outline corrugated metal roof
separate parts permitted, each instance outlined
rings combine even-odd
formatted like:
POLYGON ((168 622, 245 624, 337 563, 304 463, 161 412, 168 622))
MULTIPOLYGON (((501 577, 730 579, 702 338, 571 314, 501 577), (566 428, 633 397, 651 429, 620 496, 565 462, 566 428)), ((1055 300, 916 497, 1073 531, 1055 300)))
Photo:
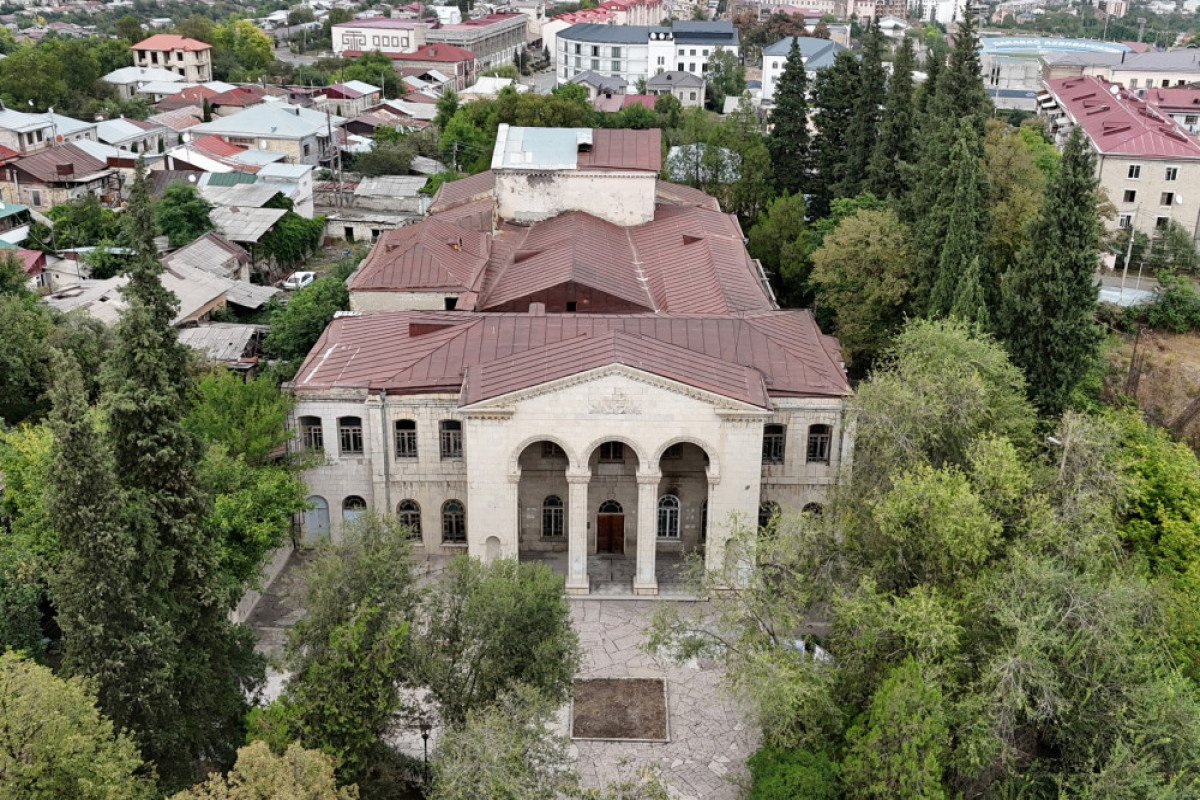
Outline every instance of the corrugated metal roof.
POLYGON ((491 195, 495 188, 495 176, 491 169, 483 172, 457 180, 443 183, 434 194, 430 207, 430 213, 435 213, 491 195))
POLYGON ((239 280, 234 282, 227 291, 226 298, 229 303, 250 309, 259 309, 268 303, 272 297, 276 297, 282 294, 282 290, 274 287, 254 284, 239 280))
POLYGON ((281 192, 281 188, 275 185, 254 183, 254 176, 246 176, 252 179, 248 181, 239 181, 237 185, 215 185, 210 178, 208 184, 199 187, 199 191, 203 198, 215 206, 254 208, 261 208, 281 192))
POLYGON ((810 310, 786 310, 715 316, 693 315, 464 314, 456 312, 382 312, 334 319, 311 352, 295 378, 295 391, 322 391, 334 388, 384 389, 397 394, 463 390, 463 398, 493 397, 536 385, 549 377, 575 374, 613 363, 621 363, 704 390, 769 407, 748 372, 756 373, 768 396, 848 396, 851 390, 838 360, 836 342, 819 331, 810 310))
POLYGON ((282 209, 227 207, 219 207, 211 210, 210 218, 217 230, 225 237, 235 242, 257 242, 286 212, 282 209))
POLYGON ((94 158, 74 143, 66 143, 22 158, 15 162, 16 166, 44 183, 60 182, 79 179, 106 170, 106 163, 94 158), (74 167, 70 177, 57 174, 59 165, 74 167))
POLYGON ((148 117, 148 120, 167 127, 176 131, 182 131, 194 126, 202 121, 203 111, 199 105, 184 105, 177 108, 173 108, 148 117))
POLYGON ((428 182, 428 178, 421 176, 375 176, 373 177, 364 177, 355 189, 354 194, 360 196, 393 197, 403 197, 415 195, 428 182))
POLYGON ((234 171, 227 173, 208 173, 209 176, 206 181, 206 186, 217 187, 229 187, 256 183, 256 177, 252 174, 234 171))
POLYGON ((179 341, 192 348, 201 351, 211 360, 228 363, 237 362, 244 356, 256 338, 262 337, 268 330, 267 326, 223 323, 210 323, 191 328, 184 328, 179 331, 179 341))
POLYGON ((356 274, 350 287, 352 291, 426 290, 443 289, 457 291, 467 291, 487 262, 489 236, 432 218, 419 224, 384 232, 356 274))
POLYGON ((243 248, 227 240, 213 231, 209 231, 192 242, 162 258, 163 262, 170 265, 182 264, 233 279, 242 266, 250 263, 250 256, 243 248))

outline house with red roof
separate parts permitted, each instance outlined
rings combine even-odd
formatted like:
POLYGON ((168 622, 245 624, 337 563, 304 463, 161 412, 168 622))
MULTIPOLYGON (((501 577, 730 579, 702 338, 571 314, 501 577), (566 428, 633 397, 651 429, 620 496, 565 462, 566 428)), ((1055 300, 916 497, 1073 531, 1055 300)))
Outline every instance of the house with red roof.
POLYGON ((295 448, 320 453, 304 477, 310 493, 302 537, 309 542, 342 538, 349 524, 368 509, 396 514, 412 536, 418 558, 456 554, 547 561, 563 575, 567 592, 652 595, 676 590, 684 557, 700 555, 710 569, 723 569, 726 543, 736 526, 766 520, 780 511, 817 513, 851 452, 845 405, 851 393, 836 340, 820 331, 810 310, 779 309, 761 265, 747 254, 739 222, 706 193, 661 181, 661 133, 657 130, 515 128, 501 125, 490 171, 441 185, 423 221, 383 233, 350 282, 352 312, 334 318, 287 387, 295 399, 295 448))
POLYGON ((180 75, 185 82, 201 83, 213 80, 211 54, 212 46, 197 40, 174 34, 156 34, 130 47, 134 55, 134 65, 140 67, 165 69, 180 75))
POLYGON ((1097 177, 1108 198, 1117 206, 1117 218, 1108 224, 1121 228, 1131 227, 1154 236, 1174 219, 1194 235, 1200 235, 1200 198, 1193 189, 1200 185, 1200 142, 1172 116, 1121 85, 1092 75, 1046 80, 1044 92, 1039 95, 1039 114, 1045 118, 1056 143, 1061 145, 1074 128, 1081 127, 1097 157, 1097 177))

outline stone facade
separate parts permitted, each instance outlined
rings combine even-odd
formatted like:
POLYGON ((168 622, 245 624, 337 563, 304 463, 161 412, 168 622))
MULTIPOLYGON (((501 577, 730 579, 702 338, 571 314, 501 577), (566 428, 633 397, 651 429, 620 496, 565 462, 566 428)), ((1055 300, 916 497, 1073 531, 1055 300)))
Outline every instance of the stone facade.
MULTIPOLYGON (((616 363, 472 405, 460 406, 457 394, 388 396, 361 392, 297 393, 296 426, 319 419, 325 459, 305 475, 315 505, 329 508, 328 530, 308 530, 308 538, 341 537, 345 520, 353 517, 358 506, 396 513, 407 500, 418 505, 421 535, 416 551, 427 556, 465 551, 480 557, 516 557, 520 552, 557 550, 569 552, 568 591, 588 592, 587 555, 606 551, 636 559, 635 592, 656 593, 656 553, 686 553, 702 547, 707 564, 717 567, 734 524, 754 524, 764 503, 775 504, 786 513, 823 501, 848 453, 843 402, 827 398, 786 398, 769 411, 616 363), (465 543, 445 541, 442 510, 454 500, 465 510, 465 543), (360 420, 362 453, 342 454, 338 420, 360 420), (765 425, 783 425, 786 433, 774 463, 763 464, 765 425), (807 438, 812 425, 829 425, 826 449, 815 459, 808 458, 807 438), (461 424, 461 453, 444 451, 441 427, 444 422, 461 424), (416 454, 398 452, 397 422, 413 422, 416 454)), ((310 512, 310 526, 321 521, 310 512)))

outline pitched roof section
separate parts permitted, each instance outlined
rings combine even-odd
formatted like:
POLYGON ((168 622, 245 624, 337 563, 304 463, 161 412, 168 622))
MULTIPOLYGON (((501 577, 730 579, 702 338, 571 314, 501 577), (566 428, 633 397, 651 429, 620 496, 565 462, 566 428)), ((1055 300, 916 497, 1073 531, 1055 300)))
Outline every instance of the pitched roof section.
POLYGON ((208 50, 213 46, 206 43, 179 35, 169 34, 157 34, 131 46, 131 50, 158 51, 167 51, 182 50, 186 52, 194 52, 208 50))
POLYGON ((1046 86, 1073 121, 1083 129, 1099 153, 1110 155, 1179 159, 1200 159, 1200 144, 1194 139, 1169 116, 1158 111, 1117 84, 1111 84, 1099 77, 1072 77, 1046 81, 1046 86))
POLYGON ((447 210, 457 206, 491 196, 495 188, 495 176, 491 169, 462 179, 443 183, 435 193, 431 201, 430 210, 431 214, 447 210))
POLYGON ((106 163, 94 158, 73 143, 65 143, 22 158, 15 162, 16 166, 44 183, 52 183, 76 180, 107 170, 106 163), (64 168, 63 172, 58 171, 60 166, 64 168), (70 167, 70 173, 65 171, 70 167))
POLYGON ((500 124, 491 164, 493 169, 542 171, 579 170, 619 170, 657 172, 661 171, 661 129, 645 130, 525 127, 500 124))
POLYGON ((467 291, 487 262, 489 235, 472 231, 431 217, 419 224, 385 231, 357 273, 350 287, 351 291, 421 291, 436 290, 467 291))
POLYGON ((432 391, 460 391, 468 403, 517 391, 553 378, 580 373, 608 364, 621 363, 701 389, 769 408, 769 397, 842 397, 852 393, 837 355, 837 343, 820 332, 809 310, 779 310, 726 316, 678 315, 476 314, 406 311, 339 317, 332 322, 305 361, 294 382, 296 391, 320 391, 336 388, 369 390, 384 389, 400 395, 432 391), (762 388, 755 387, 755 372, 762 388))

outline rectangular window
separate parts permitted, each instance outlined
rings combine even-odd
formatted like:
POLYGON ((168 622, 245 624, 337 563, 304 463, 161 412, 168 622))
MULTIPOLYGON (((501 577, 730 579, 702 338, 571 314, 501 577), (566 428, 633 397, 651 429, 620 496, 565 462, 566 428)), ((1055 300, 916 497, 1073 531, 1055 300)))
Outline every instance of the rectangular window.
POLYGON ((302 447, 306 450, 315 451, 319 451, 323 450, 323 431, 321 419, 317 417, 311 417, 307 416, 300 418, 299 422, 300 426, 300 439, 302 447))
POLYGON ((600 461, 608 463, 621 463, 624 461, 623 448, 623 444, 619 442, 606 442, 600 445, 600 461))
POLYGON ((689 70, 687 71, 694 73, 696 72, 696 63, 692 61, 689 65, 689 70))
POLYGON ((600 71, 600 64, 601 63, 599 59, 591 59, 591 69, 594 71, 600 71))
POLYGON ((665 65, 665 57, 661 56, 657 57, 657 63, 660 67, 665 65))
POLYGON ((806 462, 828 464, 830 459, 831 428, 827 425, 811 425, 809 429, 806 462))
POLYGON ((1128 190, 1128 189, 1124 191, 1123 198, 1123 203, 1134 203, 1136 200, 1136 190, 1128 190))
POLYGON ((397 459, 416 459, 418 454, 416 422, 412 420, 397 420, 395 424, 395 451, 397 459))
POLYGON ((621 72, 621 62, 615 60, 611 62, 611 68, 612 72, 617 73, 621 72))
POLYGON ((678 71, 684 71, 685 66, 684 62, 679 62, 677 68, 678 71))
POLYGON ((462 425, 460 421, 454 420, 444 420, 439 423, 440 435, 440 450, 441 458, 447 460, 462 459, 462 425))
POLYGON ((1127 177, 1130 179, 1140 179, 1141 164, 1136 164, 1129 165, 1127 177))
POLYGON ((1189 126, 1194 125, 1200 123, 1200 115, 1186 115, 1184 118, 1184 124, 1189 126))
POLYGON ((693 49, 690 50, 690 54, 691 56, 695 56, 697 54, 697 50, 693 48, 693 49))
POLYGON ((678 55, 681 56, 687 55, 685 49, 681 48, 678 51, 678 55))
POLYGON ((338 421, 340 451, 341 455, 360 455, 364 454, 363 431, 361 418, 355 417, 341 417, 338 421))
POLYGON ((704 49, 703 51, 702 49, 702 55, 707 57, 709 55, 709 51, 708 49, 704 49))
POLYGON ((38 190, 31 190, 31 204, 35 207, 39 207, 42 205, 40 191, 38 190))
POLYGON ((621 48, 616 46, 611 48, 611 56, 614 58, 621 58, 621 48))
POLYGON ((1162 79, 1162 88, 1168 88, 1170 85, 1170 80, 1168 79, 1162 79))
POLYGON ((1166 206, 1170 206, 1174 204, 1175 193, 1171 192, 1163 192, 1160 197, 1160 205, 1166 206))
POLYGON ((1163 216, 1158 218, 1157 216, 1155 225, 1156 229, 1160 230, 1164 230, 1167 228, 1170 218, 1163 216))
POLYGON ((1130 89, 1138 89, 1138 79, 1133 77, 1130 81, 1130 89))
POLYGON ((778 424, 767 424, 764 428, 762 455, 762 464, 783 464, 785 452, 786 426, 778 424))
POLYGON ((574 54, 579 55, 582 53, 581 46, 580 44, 576 43, 574 46, 574 54))
POLYGON ((598 57, 601 55, 599 46, 591 46, 591 55, 594 57, 598 57))
POLYGON ((303 156, 309 156, 311 151, 311 145, 307 143, 303 145, 303 156))
POLYGON ((1118 227, 1124 229, 1131 227, 1132 221, 1132 215, 1128 214, 1120 214, 1118 217, 1118 227))
POLYGON ((1169 182, 1177 181, 1178 175, 1178 167, 1170 166, 1165 168, 1165 180, 1169 182))

